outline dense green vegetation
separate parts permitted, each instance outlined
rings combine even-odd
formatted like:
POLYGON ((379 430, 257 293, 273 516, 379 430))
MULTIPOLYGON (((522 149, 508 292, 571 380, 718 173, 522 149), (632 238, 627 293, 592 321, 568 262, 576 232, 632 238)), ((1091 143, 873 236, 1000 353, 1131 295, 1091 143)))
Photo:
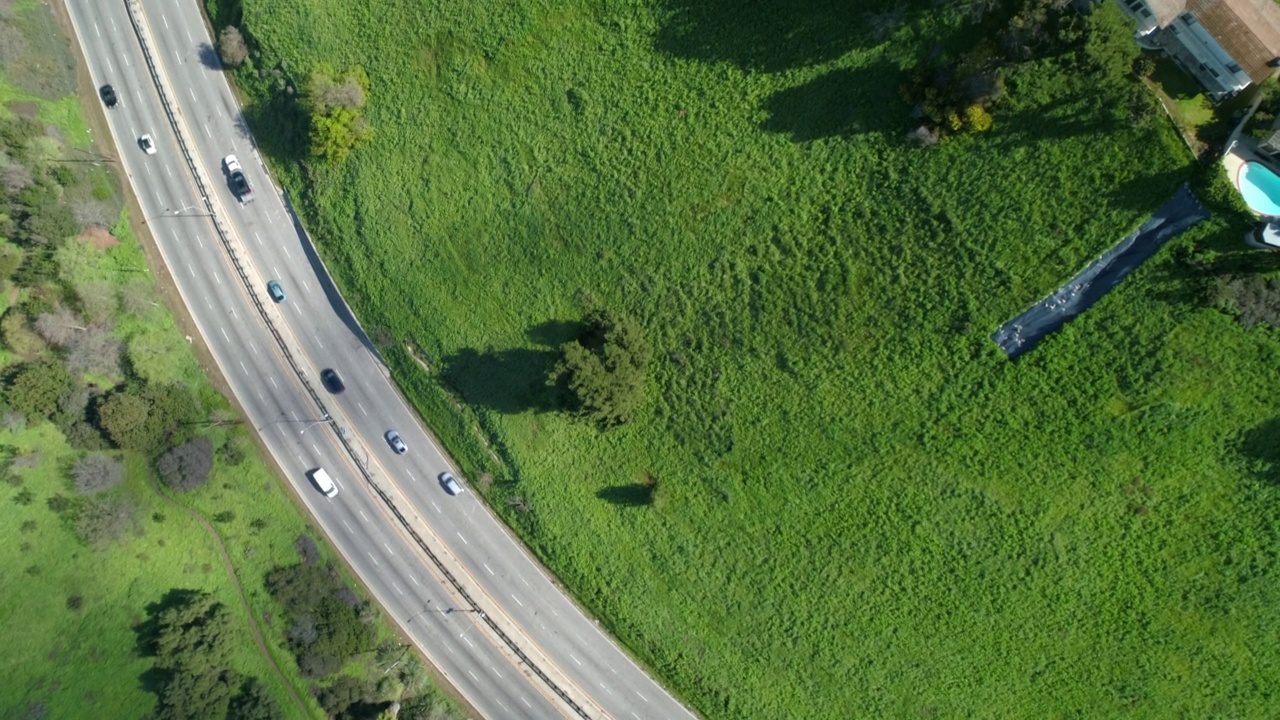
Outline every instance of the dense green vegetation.
MULTIPOLYGON (((295 561, 297 542, 317 561, 333 559, 310 539, 305 517, 259 457, 228 403, 205 377, 175 320, 156 300, 159 290, 129 223, 109 160, 92 145, 78 104, 70 48, 43 4, 24 0, 0 6, 0 355, 0 558, 7 577, 0 607, 9 636, 0 660, 0 718, 224 718, 247 720, 320 716, 323 709, 289 655, 281 609, 264 584, 270 569, 295 561)), ((358 679, 366 703, 405 699, 442 717, 452 712, 376 614, 366 617, 380 649, 341 658, 336 667, 358 679), (401 658, 397 675, 386 678, 392 662, 387 643, 401 658)))
POLYGON ((1280 572, 1277 568, 1279 342, 1270 327, 1246 328, 1211 303, 1217 278, 1274 269, 1243 248, 1244 218, 1213 168, 1198 169, 1130 70, 1130 36, 1112 3, 1101 4, 1083 51, 1022 56, 1006 66, 991 129, 917 149, 904 136, 915 127, 900 91, 911 67, 953 65, 1026 3, 742 2, 719 0, 366 2, 327 0, 211 1, 216 26, 236 23, 250 41, 253 69, 238 74, 260 142, 304 206, 323 253, 408 392, 478 485, 564 581, 683 697, 710 718, 1269 716, 1280 673, 1280 572), (988 335, 1126 234, 1188 178, 1215 213, 1027 357, 1010 364, 988 335), (636 318, 653 352, 645 403, 632 422, 606 431, 547 409, 545 377, 592 307, 636 318), (373 139, 338 168, 308 164, 304 114, 281 88, 321 62, 368 71, 373 139))

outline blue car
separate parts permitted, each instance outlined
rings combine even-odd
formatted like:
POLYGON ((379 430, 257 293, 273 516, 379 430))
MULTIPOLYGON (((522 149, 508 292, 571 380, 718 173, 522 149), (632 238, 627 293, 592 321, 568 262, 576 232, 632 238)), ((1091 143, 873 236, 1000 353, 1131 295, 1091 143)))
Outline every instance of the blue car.
POLYGON ((280 283, 275 280, 273 280, 268 283, 268 289, 271 296, 275 302, 280 303, 286 301, 286 295, 280 283))

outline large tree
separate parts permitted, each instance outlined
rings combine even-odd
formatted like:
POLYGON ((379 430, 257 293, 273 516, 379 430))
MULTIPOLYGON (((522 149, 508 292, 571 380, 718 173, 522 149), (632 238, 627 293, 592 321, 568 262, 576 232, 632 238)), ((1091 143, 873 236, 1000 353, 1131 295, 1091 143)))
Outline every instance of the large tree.
POLYGON ((182 602, 162 610, 156 619, 155 651, 157 668, 167 672, 167 679, 161 691, 157 716, 163 720, 202 720, 206 718, 225 718, 239 679, 228 669, 234 647, 234 632, 231 616, 224 606, 206 593, 191 593, 184 596, 182 602))
POLYGON ((568 391, 570 410, 605 427, 616 426, 632 420, 645 398, 646 373, 651 352, 638 325, 629 319, 598 310, 590 313, 585 319, 585 330, 579 337, 564 344, 561 349, 562 357, 550 374, 549 383, 568 391))

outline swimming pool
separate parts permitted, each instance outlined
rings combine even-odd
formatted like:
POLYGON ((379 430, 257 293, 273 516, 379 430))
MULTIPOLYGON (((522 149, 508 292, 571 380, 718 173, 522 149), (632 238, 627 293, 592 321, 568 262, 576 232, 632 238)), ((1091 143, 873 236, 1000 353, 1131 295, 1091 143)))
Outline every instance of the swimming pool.
POLYGON ((1255 212, 1264 216, 1280 216, 1280 177, 1266 167, 1256 162, 1244 162, 1237 171, 1236 184, 1247 205, 1255 212))

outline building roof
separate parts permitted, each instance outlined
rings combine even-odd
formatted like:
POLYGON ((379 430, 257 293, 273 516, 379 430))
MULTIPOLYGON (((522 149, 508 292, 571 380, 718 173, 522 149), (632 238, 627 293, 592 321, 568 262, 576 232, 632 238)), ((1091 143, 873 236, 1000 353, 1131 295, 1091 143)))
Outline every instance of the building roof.
POLYGON ((1273 72, 1269 64, 1280 57, 1280 6, 1273 0, 1152 0, 1153 12, 1160 14, 1155 8, 1160 5, 1183 5, 1192 12, 1203 26, 1241 66, 1253 82, 1261 82, 1273 72))
POLYGON ((1187 5, 1187 0, 1147 0, 1149 6, 1152 12, 1155 16, 1155 20, 1158 26, 1162 28, 1166 26, 1185 10, 1187 5))

